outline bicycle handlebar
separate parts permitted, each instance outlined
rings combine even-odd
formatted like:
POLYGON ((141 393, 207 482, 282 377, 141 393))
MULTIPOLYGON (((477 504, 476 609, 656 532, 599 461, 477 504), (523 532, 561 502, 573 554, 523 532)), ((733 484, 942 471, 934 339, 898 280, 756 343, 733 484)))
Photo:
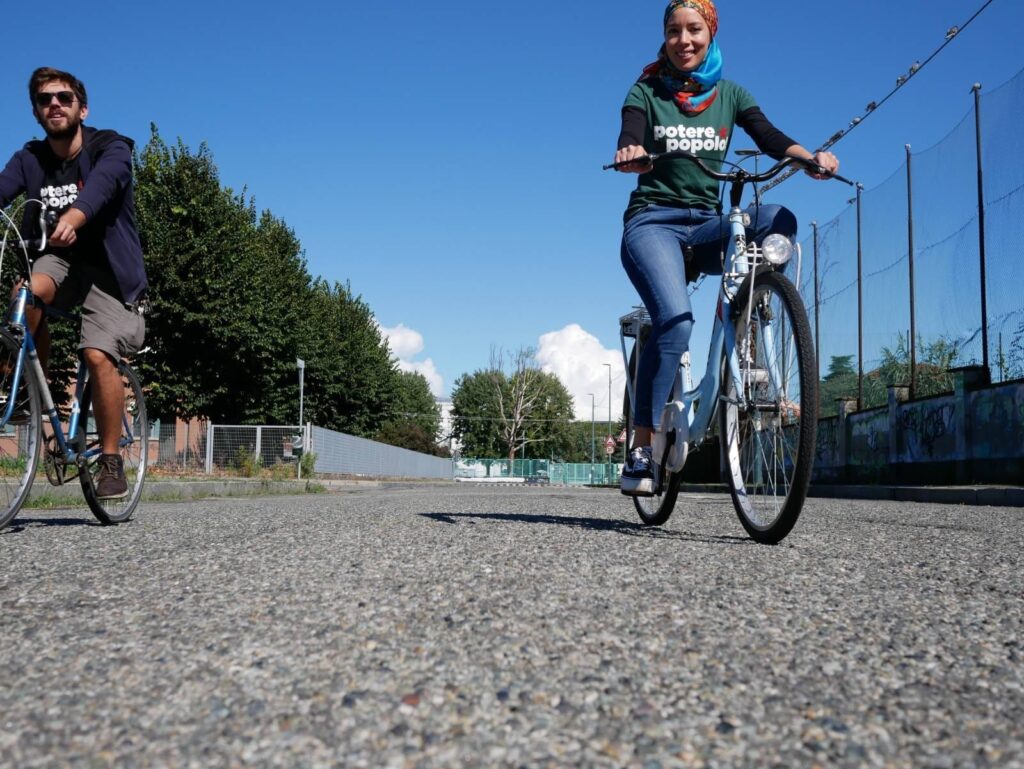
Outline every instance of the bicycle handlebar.
POLYGON ((40 237, 29 239, 19 239, 14 241, 14 245, 19 249, 26 252, 41 252, 45 251, 48 241, 48 237, 50 230, 55 226, 57 219, 57 211, 47 208, 41 204, 39 220, 40 237))
POLYGON ((602 170, 613 170, 647 161, 651 164, 664 159, 684 158, 693 162, 708 176, 719 181, 730 183, 764 182, 770 180, 787 167, 794 164, 803 166, 809 170, 852 186, 856 183, 837 174, 832 174, 812 160, 793 157, 785 157, 770 168, 760 174, 752 174, 740 168, 728 173, 715 171, 706 165, 702 158, 682 150, 675 150, 659 153, 653 153, 630 160, 602 166, 602 170))

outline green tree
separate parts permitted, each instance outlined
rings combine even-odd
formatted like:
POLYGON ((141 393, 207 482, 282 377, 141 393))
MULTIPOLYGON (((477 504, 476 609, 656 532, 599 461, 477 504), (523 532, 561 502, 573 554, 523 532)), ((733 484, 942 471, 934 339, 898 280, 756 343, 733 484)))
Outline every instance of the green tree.
POLYGON ((573 404, 572 397, 558 378, 552 373, 542 372, 533 384, 538 393, 518 439, 510 448, 526 458, 547 458, 553 456, 564 456, 572 450, 574 439, 572 426, 573 414, 573 404))
POLYGON ((452 397, 453 434, 461 441, 465 456, 544 458, 569 452, 572 448, 572 399, 558 378, 537 368, 532 350, 522 349, 509 356, 493 350, 489 368, 460 377, 455 384, 452 397))
MULTIPOLYGON (((569 428, 571 439, 571 447, 562 455, 555 454, 553 457, 561 461, 576 463, 591 463, 592 434, 594 450, 593 454, 595 462, 602 463, 607 461, 618 463, 623 461, 623 449, 622 444, 616 443, 615 452, 609 457, 605 452, 604 444, 606 437, 607 421, 599 421, 592 425, 589 419, 572 422, 569 428)), ((612 424, 612 436, 617 439, 625 428, 625 421, 620 418, 612 424)))
POLYGON ((471 374, 464 374, 455 380, 452 392, 452 435, 461 444, 463 456, 470 457, 490 458, 501 456, 503 452, 499 440, 498 422, 499 416, 493 381, 495 374, 481 369, 471 374))
POLYGON ((830 381, 844 377, 852 374, 856 374, 853 364, 854 355, 846 355, 842 356, 832 356, 830 360, 829 369, 824 379, 826 381, 830 381))
POLYGON ((147 350, 135 359, 141 378, 149 385, 147 401, 152 416, 197 416, 228 423, 294 423, 298 416, 297 357, 305 361, 304 418, 324 427, 368 438, 379 436, 419 450, 432 447, 440 415, 423 377, 400 373, 368 305, 347 285, 310 277, 299 240, 286 224, 266 210, 258 215, 253 199, 223 187, 211 154, 204 144, 194 152, 181 141, 169 148, 153 126, 150 141, 135 158, 138 222, 150 280, 151 312, 147 319, 147 350))
POLYGON ((857 373, 853 364, 854 355, 831 356, 828 372, 819 384, 819 416, 834 416, 836 412, 836 401, 841 398, 856 398, 858 389, 857 373))
POLYGON ((1003 350, 1002 334, 999 335, 998 362, 1001 379, 1012 379, 1024 377, 1024 320, 1018 326, 1009 347, 1008 353, 1003 350))
POLYGON ((397 379, 397 391, 393 406, 394 411, 378 433, 376 440, 417 451, 443 456, 447 456, 450 452, 437 444, 437 435, 440 423, 440 409, 432 395, 425 377, 420 373, 399 371, 396 375, 397 379))
MULTIPOLYGON (((940 337, 926 343, 919 335, 917 349, 915 395, 919 397, 953 391, 953 381, 948 369, 959 366, 960 353, 958 341, 947 337, 940 337)), ((883 346, 881 366, 871 374, 873 389, 881 391, 881 398, 875 393, 872 401, 882 403, 887 401, 886 389, 889 384, 910 385, 910 354, 906 340, 901 333, 897 338, 895 349, 883 346)))
POLYGON ((292 379, 302 305, 310 281, 294 233, 267 213, 258 221, 253 201, 222 187, 212 157, 204 144, 194 153, 181 142, 168 148, 153 126, 151 139, 136 159, 136 195, 139 228, 150 281, 151 314, 147 317, 147 352, 136 359, 141 376, 149 385, 147 404, 154 416, 204 416, 219 422, 294 421, 294 387, 285 387, 285 380, 292 379))
POLYGON ((362 437, 373 438, 394 412, 399 385, 397 371, 384 338, 369 307, 360 297, 353 295, 350 285, 331 284, 321 279, 315 282, 306 307, 307 318, 300 355, 306 362, 306 388, 311 420, 322 426, 362 437))

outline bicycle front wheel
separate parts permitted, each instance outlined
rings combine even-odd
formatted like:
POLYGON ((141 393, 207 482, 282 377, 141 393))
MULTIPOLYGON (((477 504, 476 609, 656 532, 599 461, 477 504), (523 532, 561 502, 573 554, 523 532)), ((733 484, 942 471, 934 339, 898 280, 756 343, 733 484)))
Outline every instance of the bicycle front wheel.
POLYGON ((725 455, 727 483, 742 526, 757 542, 773 544, 782 540, 794 527, 807 495, 814 458, 817 423, 817 386, 813 344, 806 312, 798 291, 786 277, 773 271, 754 276, 753 295, 745 284, 737 298, 736 351, 742 388, 739 392, 727 360, 723 362, 723 394, 720 424, 725 455))
POLYGON ((17 394, 12 392, 14 373, 20 350, 20 345, 11 334, 4 330, 0 330, 0 415, 6 411, 9 400, 14 400, 13 414, 9 422, 0 429, 0 528, 4 527, 14 519, 30 493, 40 457, 41 437, 41 402, 37 382, 27 369, 23 369, 17 394))
MULTIPOLYGON (((88 405, 83 425, 91 430, 85 434, 84 451, 88 457, 87 472, 81 472, 79 476, 86 502, 93 513, 102 523, 110 525, 127 521, 135 510, 141 498, 148 462, 149 426, 142 388, 137 377, 131 368, 122 361, 117 364, 124 390, 124 409, 122 415, 119 448, 128 485, 128 492, 125 497, 116 499, 98 499, 96 493, 95 480, 99 469, 98 458, 101 446, 93 412, 91 392, 84 397, 88 405)), ((91 391, 91 383, 87 389, 91 391)))

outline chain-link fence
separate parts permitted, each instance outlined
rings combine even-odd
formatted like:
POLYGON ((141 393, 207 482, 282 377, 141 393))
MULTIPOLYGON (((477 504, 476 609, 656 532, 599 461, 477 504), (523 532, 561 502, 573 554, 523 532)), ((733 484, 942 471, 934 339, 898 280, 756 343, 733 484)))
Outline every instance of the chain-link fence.
POLYGON ((208 426, 205 421, 189 421, 171 420, 155 420, 151 426, 150 437, 151 444, 155 443, 157 447, 150 446, 151 465, 168 474, 187 474, 206 471, 206 447, 208 426))
POLYGON ((157 420, 151 424, 150 453, 151 468, 162 474, 199 474, 270 478, 282 480, 315 474, 319 476, 425 478, 450 480, 453 476, 453 461, 313 426, 217 425, 197 421, 157 420))
POLYGON ((1008 83, 988 93, 975 92, 975 105, 952 131, 938 145, 915 153, 908 147, 906 163, 878 187, 861 192, 837 218, 816 228, 801 244, 806 258, 800 286, 816 335, 822 384, 822 413, 834 413, 836 397, 860 398, 862 408, 886 403, 886 384, 910 385, 914 397, 953 389, 949 369, 969 365, 986 365, 994 382, 1024 377, 1024 304, 1016 272, 1024 230, 1024 142, 1016 120, 1024 109, 1024 70, 1008 83), (814 254, 813 269, 807 269, 809 254, 814 254))
POLYGON ((306 443, 302 426, 252 426, 208 425, 203 447, 203 466, 206 474, 223 473, 250 477, 266 474, 277 477, 288 478, 298 477, 300 460, 306 443))
POLYGON ((490 458, 459 459, 455 464, 455 477, 460 480, 485 482, 504 481, 531 484, 546 484, 580 486, 591 485, 618 486, 622 465, 615 463, 566 463, 540 459, 521 459, 514 460, 490 458))

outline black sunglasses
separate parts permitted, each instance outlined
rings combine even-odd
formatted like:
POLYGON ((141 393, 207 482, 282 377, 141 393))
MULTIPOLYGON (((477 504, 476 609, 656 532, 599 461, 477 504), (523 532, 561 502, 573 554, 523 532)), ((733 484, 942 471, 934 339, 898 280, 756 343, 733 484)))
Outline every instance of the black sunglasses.
POLYGON ((48 92, 40 92, 36 93, 34 98, 35 104, 39 107, 45 107, 51 104, 53 97, 56 97, 60 105, 67 107, 72 105, 75 99, 75 95, 73 91, 65 90, 66 91, 48 92))

